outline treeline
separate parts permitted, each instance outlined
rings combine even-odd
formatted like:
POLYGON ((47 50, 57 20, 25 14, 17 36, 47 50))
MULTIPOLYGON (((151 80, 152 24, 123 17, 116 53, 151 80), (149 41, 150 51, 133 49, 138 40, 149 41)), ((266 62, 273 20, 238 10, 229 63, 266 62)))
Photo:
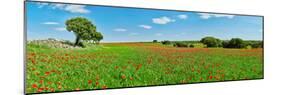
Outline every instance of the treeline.
MULTIPOLYGON (((261 41, 244 40, 240 38, 233 38, 229 40, 220 40, 219 38, 211 37, 205 37, 198 41, 172 41, 166 40, 159 42, 162 43, 164 45, 171 45, 175 47, 179 47, 196 48, 263 48, 263 42, 261 41)), ((154 43, 158 42, 156 41, 158 40, 153 40, 154 43)))

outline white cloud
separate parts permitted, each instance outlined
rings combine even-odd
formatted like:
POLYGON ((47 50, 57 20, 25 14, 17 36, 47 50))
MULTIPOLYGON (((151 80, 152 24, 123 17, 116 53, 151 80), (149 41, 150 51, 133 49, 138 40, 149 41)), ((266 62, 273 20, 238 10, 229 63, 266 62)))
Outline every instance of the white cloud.
POLYGON ((163 34, 161 33, 156 33, 155 36, 163 36, 163 34))
POLYGON ((38 8, 42 8, 46 6, 47 6, 52 9, 58 9, 73 13, 79 13, 83 14, 90 13, 90 10, 87 10, 85 7, 87 6, 83 5, 77 5, 63 4, 55 4, 41 3, 37 3, 38 7, 38 8))
POLYGON ((218 14, 214 14, 204 13, 197 13, 201 16, 199 17, 203 19, 208 19, 213 17, 220 18, 224 17, 227 18, 231 19, 234 18, 234 15, 218 14))
POLYGON ((175 22, 175 20, 168 17, 164 16, 165 17, 155 18, 152 19, 153 23, 158 24, 166 24, 171 22, 175 22))
POLYGON ((126 32, 127 30, 128 29, 121 28, 117 28, 112 31, 121 32, 126 32))
POLYGON ((35 4, 39 5, 38 6, 38 8, 42 8, 47 5, 49 4, 47 3, 43 3, 39 2, 35 4))
POLYGON ((128 35, 133 36, 139 35, 139 33, 131 33, 128 35))
POLYGON ((60 23, 56 22, 45 22, 41 24, 52 25, 58 25, 60 23))
POLYGON ((57 27, 59 28, 54 28, 54 30, 59 31, 67 31, 65 27, 57 27))
POLYGON ((59 9, 63 10, 67 5, 65 4, 50 4, 50 7, 53 9, 59 9))
POLYGON ((198 13, 200 16, 200 18, 204 19, 208 19, 212 16, 206 13, 198 13))
POLYGON ((145 25, 139 25, 139 27, 141 27, 145 29, 151 29, 152 27, 153 26, 145 25))
POLYGON ((90 11, 86 9, 84 5, 69 5, 67 6, 66 6, 64 10, 68 11, 72 13, 84 13, 82 14, 90 13, 90 11))
POLYGON ((187 19, 189 17, 186 15, 178 15, 177 17, 180 19, 187 19))

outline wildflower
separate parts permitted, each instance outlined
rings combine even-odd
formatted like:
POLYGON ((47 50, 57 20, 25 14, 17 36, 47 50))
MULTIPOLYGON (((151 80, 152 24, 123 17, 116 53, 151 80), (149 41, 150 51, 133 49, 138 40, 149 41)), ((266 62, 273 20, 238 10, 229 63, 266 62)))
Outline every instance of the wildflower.
POLYGON ((51 73, 49 72, 45 72, 45 75, 49 75, 51 73))
POLYGON ((124 79, 127 77, 125 75, 121 75, 121 78, 124 79))
POLYGON ((118 69, 120 67, 116 66, 115 65, 115 69, 118 69))
POLYGON ((212 80, 213 76, 211 75, 210 74, 209 79, 212 80))
POLYGON ((46 87, 45 86, 45 90, 48 90, 50 88, 46 87))
POLYGON ((38 87, 37 84, 32 84, 32 88, 37 88, 38 87))
POLYGON ((54 88, 50 88, 50 91, 53 92, 55 91, 54 88))
POLYGON ((95 84, 96 86, 99 85, 99 82, 96 82, 95 84))
POLYGON ((102 89, 106 89, 107 87, 108 86, 104 85, 103 84, 102 89))
POLYGON ((41 80, 39 82, 40 84, 44 84, 42 83, 45 81, 41 80))
POLYGON ((44 89, 45 88, 38 88, 37 92, 42 92, 44 89))
POLYGON ((92 84, 92 80, 88 80, 88 84, 92 84))

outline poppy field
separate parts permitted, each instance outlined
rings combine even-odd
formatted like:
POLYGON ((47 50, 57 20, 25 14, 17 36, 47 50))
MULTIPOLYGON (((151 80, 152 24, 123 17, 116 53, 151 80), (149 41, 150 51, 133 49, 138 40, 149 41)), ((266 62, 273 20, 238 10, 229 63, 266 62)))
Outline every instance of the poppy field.
POLYGON ((263 48, 247 49, 236 49, 214 48, 182 48, 166 46, 156 43, 101 43, 100 45, 91 47, 83 48, 66 49, 62 48, 52 48, 27 44, 26 63, 26 89, 27 93, 56 92, 65 91, 99 89, 119 88, 128 87, 176 84, 183 84, 205 82, 209 82, 235 80, 255 79, 259 79, 263 78, 263 48))

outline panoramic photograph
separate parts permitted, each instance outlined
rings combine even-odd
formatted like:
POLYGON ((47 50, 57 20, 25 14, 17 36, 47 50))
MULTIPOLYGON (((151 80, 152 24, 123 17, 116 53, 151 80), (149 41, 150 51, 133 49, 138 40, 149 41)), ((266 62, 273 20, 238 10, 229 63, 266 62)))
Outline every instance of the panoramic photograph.
POLYGON ((25 61, 25 92, 29 94, 36 93, 42 93, 72 91, 91 90, 121 88, 186 84, 215 82, 259 79, 263 79, 264 74, 263 67, 263 17, 259 16, 200 12, 134 8, 108 6, 86 5, 27 1, 25 5, 26 63, 25 61))

